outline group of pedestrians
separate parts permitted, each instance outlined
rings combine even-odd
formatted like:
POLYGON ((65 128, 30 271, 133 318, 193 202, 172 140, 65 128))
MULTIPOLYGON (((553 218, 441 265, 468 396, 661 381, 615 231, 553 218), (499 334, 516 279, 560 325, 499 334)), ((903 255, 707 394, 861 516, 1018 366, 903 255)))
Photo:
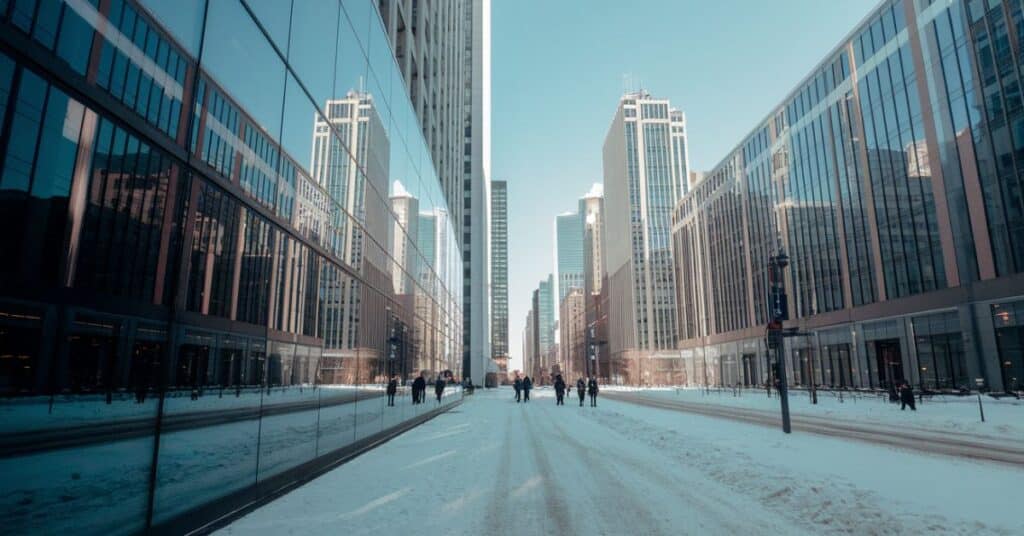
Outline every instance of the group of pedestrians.
POLYGON ((517 403, 530 401, 529 394, 533 387, 533 383, 530 377, 526 376, 521 379, 518 374, 517 374, 513 383, 516 401, 517 403))
MULTIPOLYGON (((422 371, 419 376, 412 382, 412 387, 411 391, 413 404, 422 404, 425 400, 425 395, 427 383, 422 371)), ((386 391, 388 400, 388 406, 394 406, 394 400, 398 389, 399 381, 397 374, 392 376, 387 385, 386 391)), ((434 383, 436 401, 440 404, 446 385, 446 380, 439 374, 434 383)))
MULTIPOLYGON (((583 408, 585 397, 589 394, 591 407, 596 407, 599 388, 596 377, 590 377, 586 380, 580 376, 576 383, 576 388, 579 401, 579 406, 583 408)), ((534 384, 528 375, 521 379, 517 373, 513 383, 513 387, 515 391, 516 402, 528 402, 530 391, 534 384)), ((571 391, 561 374, 557 374, 553 385, 556 396, 556 405, 564 405, 564 399, 567 391, 571 391)))

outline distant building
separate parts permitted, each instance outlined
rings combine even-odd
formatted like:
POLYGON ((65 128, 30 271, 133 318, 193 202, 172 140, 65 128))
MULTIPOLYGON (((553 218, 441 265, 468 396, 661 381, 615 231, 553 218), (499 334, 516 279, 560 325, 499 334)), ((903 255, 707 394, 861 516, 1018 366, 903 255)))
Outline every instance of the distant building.
POLYGON ((686 193, 689 173, 687 160, 685 120, 681 112, 671 108, 668 100, 655 98, 643 91, 622 96, 604 142, 603 157, 605 200, 605 261, 607 266, 609 299, 608 338, 613 370, 610 371, 613 381, 634 384, 662 383, 662 379, 651 374, 660 367, 645 360, 671 358, 678 334, 675 273, 670 240, 672 210, 679 198, 686 193))
POLYGON ((608 300, 607 283, 607 272, 604 260, 604 203, 603 192, 600 185, 596 185, 580 202, 580 213, 584 221, 584 288, 583 296, 585 312, 585 355, 586 359, 582 373, 588 375, 597 375, 604 383, 609 379, 609 354, 607 344, 607 304, 608 300))
POLYGON ((509 353, 508 282, 508 224, 507 181, 492 181, 491 216, 491 265, 492 357, 501 369, 501 361, 506 362, 506 372, 509 353))
POLYGON ((560 363, 563 372, 567 379, 587 374, 586 353, 586 322, 585 299, 583 289, 574 286, 567 295, 560 302, 559 331, 560 335, 559 348, 561 356, 560 363))
POLYGON ((582 288, 584 276, 583 255, 583 222, 581 214, 573 212, 556 216, 555 228, 556 256, 558 292, 558 303, 574 288, 582 288))
POLYGON ((556 322, 555 313, 556 304, 555 297, 555 286, 553 276, 549 274, 547 278, 540 281, 537 291, 537 324, 538 350, 541 357, 541 367, 549 370, 551 364, 549 351, 556 342, 555 337, 556 322))

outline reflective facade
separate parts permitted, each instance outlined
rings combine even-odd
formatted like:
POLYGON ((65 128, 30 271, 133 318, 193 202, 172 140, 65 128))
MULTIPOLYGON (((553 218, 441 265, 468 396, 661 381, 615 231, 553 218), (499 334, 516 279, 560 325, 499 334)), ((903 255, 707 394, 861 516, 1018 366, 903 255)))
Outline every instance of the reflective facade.
POLYGON ((603 156, 605 202, 605 259, 608 281, 609 302, 608 317, 610 353, 613 359, 618 361, 617 381, 635 384, 654 380, 640 375, 640 361, 660 355, 660 351, 675 348, 678 332, 675 273, 670 241, 673 206, 687 192, 689 171, 687 159, 685 119, 680 111, 672 109, 668 100, 654 98, 642 91, 623 95, 604 141, 603 156))
POLYGON ((680 339, 690 383, 759 384, 767 379, 762 337, 767 317, 766 259, 781 245, 792 259, 786 275, 791 324, 814 335, 790 340, 787 361, 795 385, 884 388, 902 379, 929 390, 975 389, 1020 390, 1022 361, 1016 343, 1017 309, 1024 292, 1020 251, 1024 248, 1024 202, 1020 193, 1024 172, 1024 111, 1019 90, 1024 62, 1024 5, 1019 1, 956 1, 901 0, 883 2, 761 123, 675 207, 672 243, 678 260, 680 339))
POLYGON ((546 278, 540 281, 537 288, 532 291, 531 306, 524 331, 524 373, 534 378, 534 383, 539 384, 548 380, 552 367, 558 359, 558 341, 556 337, 556 293, 554 275, 550 273, 546 278))
POLYGON ((607 383, 608 360, 609 354, 606 347, 607 341, 607 317, 608 297, 607 274, 604 257, 604 201, 602 189, 596 185, 580 201, 580 209, 584 219, 584 290, 583 294, 585 315, 584 354, 586 360, 582 370, 587 376, 597 375, 601 381, 607 383))
POLYGON ((584 276, 583 241, 583 217, 580 213, 572 212, 556 216, 555 225, 556 260, 558 284, 558 297, 559 303, 570 293, 573 288, 582 288, 584 276))
POLYGON ((494 371, 491 327, 490 210, 490 0, 381 0, 378 4, 402 77, 394 84, 404 83, 440 179, 444 195, 459 233, 456 237, 463 254, 463 374, 482 386, 485 373, 494 371))
MULTIPOLYGON (((0 1, 0 224, 0 377, 0 519, 9 532, 131 533, 197 516, 203 506, 286 482, 288 476, 433 409, 432 405, 385 404, 382 385, 394 374, 405 384, 414 377, 461 370, 463 261, 449 207, 374 1, 160 0, 0 1)), ((452 387, 449 401, 462 396, 452 387)))

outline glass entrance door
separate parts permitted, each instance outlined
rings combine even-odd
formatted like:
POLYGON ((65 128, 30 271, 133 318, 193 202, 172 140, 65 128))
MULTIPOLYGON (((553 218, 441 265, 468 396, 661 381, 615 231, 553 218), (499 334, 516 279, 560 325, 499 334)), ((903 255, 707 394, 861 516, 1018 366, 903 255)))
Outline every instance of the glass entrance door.
POLYGON ((904 375, 900 348, 899 339, 886 339, 874 341, 877 364, 878 378, 880 387, 887 388, 891 386, 895 386, 900 382, 904 380, 904 375))

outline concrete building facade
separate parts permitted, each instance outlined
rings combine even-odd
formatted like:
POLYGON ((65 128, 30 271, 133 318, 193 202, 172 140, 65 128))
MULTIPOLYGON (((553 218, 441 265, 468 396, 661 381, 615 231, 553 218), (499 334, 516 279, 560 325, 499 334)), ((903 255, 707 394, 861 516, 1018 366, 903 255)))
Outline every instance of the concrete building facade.
POLYGON ((584 285, 583 294, 585 314, 585 349, 586 359, 582 373, 588 376, 597 375, 603 383, 608 380, 609 363, 609 353, 607 347, 607 271, 604 259, 604 201, 602 189, 596 186, 581 200, 580 211, 584 221, 584 285))
MULTIPOLYGON (((508 276, 508 198, 506 181, 492 181, 491 242, 491 275, 492 331, 492 357, 499 366, 502 362, 506 363, 506 377, 507 375, 507 361, 509 357, 508 276)), ((499 369, 499 378, 503 376, 499 369)))
POLYGON ((612 362, 611 380, 616 383, 643 384, 662 381, 651 373, 659 367, 645 362, 651 359, 661 359, 673 354, 678 334, 675 275, 670 242, 672 208, 686 192, 689 173, 687 160, 685 121, 682 113, 672 108, 668 100, 654 98, 646 91, 622 95, 605 139, 603 153, 605 204, 604 232, 604 258, 607 266, 609 299, 608 318, 608 339, 612 362))
POLYGON ((573 287, 560 303, 559 327, 559 349, 560 355, 559 364, 563 375, 570 384, 570 379, 574 380, 579 376, 586 375, 586 323, 585 298, 583 288, 573 287))

